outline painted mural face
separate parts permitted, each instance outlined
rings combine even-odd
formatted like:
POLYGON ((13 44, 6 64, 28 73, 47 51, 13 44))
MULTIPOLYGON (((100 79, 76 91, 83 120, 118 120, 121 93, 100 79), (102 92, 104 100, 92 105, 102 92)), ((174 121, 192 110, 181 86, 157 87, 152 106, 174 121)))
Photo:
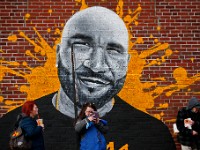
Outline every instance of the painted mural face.
POLYGON ((57 61, 59 78, 61 83, 61 87, 62 87, 69 98, 73 100, 73 80, 72 73, 71 50, 73 47, 75 60, 74 64, 75 66, 76 80, 75 79, 78 96, 78 105, 80 106, 87 102, 95 103, 96 107, 99 108, 103 106, 107 102, 115 95, 116 95, 123 86, 126 74, 129 56, 127 52, 128 50, 128 33, 126 27, 124 23, 118 15, 111 11, 105 8, 99 7, 92 7, 76 13, 72 18, 71 17, 64 28, 61 43, 57 50, 57 61))

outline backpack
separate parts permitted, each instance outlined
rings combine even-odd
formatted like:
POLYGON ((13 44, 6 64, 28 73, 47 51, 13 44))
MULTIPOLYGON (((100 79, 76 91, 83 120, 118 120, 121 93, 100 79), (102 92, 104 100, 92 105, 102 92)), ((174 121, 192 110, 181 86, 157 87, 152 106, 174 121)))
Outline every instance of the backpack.
POLYGON ((19 123, 22 119, 22 115, 21 117, 18 117, 18 119, 16 123, 15 122, 15 127, 14 131, 12 131, 10 136, 9 145, 11 149, 12 150, 31 150, 32 143, 31 140, 30 140, 26 138, 22 129, 19 125, 19 123))

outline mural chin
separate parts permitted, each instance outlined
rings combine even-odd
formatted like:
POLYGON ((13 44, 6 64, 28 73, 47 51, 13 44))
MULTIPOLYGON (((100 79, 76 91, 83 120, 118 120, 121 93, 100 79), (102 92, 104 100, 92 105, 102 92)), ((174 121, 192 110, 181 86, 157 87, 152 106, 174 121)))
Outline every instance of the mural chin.
POLYGON ((100 108, 101 107, 109 101, 111 100, 110 96, 108 96, 112 93, 110 92, 111 86, 103 87, 97 88, 99 89, 93 88, 85 88, 87 87, 80 86, 81 91, 79 93, 78 91, 79 99, 78 97, 79 103, 78 101, 79 106, 81 106, 86 103, 89 102, 94 103, 97 108, 100 108))
POLYGON ((79 82, 77 83, 78 87, 77 92, 78 90, 79 100, 78 105, 81 106, 86 103, 89 102, 94 103, 97 108, 101 108, 102 107, 108 102, 120 91, 123 86, 125 79, 125 75, 124 77, 115 82, 115 84, 101 85, 101 86, 97 84, 96 87, 85 86, 85 84, 81 84, 83 83, 79 80, 78 80, 79 82))

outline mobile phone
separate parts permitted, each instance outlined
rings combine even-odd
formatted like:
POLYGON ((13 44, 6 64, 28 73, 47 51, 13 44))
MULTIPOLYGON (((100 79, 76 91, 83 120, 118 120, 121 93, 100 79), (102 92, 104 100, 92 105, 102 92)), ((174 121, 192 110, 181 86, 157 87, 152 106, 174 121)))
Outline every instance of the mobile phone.
POLYGON ((94 110, 93 115, 95 118, 99 118, 99 114, 96 110, 95 112, 94 110))

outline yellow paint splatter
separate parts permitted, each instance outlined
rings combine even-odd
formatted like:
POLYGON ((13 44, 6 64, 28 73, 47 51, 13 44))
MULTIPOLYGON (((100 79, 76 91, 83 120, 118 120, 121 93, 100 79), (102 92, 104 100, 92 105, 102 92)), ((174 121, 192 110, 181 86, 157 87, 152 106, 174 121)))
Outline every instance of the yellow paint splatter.
POLYGON ((8 36, 7 40, 8 38, 8 41, 16 42, 17 40, 17 36, 15 35, 12 35, 8 36))
POLYGON ((159 77, 157 78, 151 78, 151 80, 152 80, 165 81, 167 80, 163 77, 159 77))
POLYGON ((176 53, 179 53, 179 51, 177 50, 173 51, 176 53))
POLYGON ((12 104, 18 105, 16 104, 20 105, 24 102, 22 101, 16 101, 10 100, 6 100, 5 103, 7 105, 14 105, 12 104))
POLYGON ((49 13, 51 14, 53 11, 52 9, 49 9, 48 12, 49 13))
POLYGON ((161 115, 159 114, 154 114, 153 116, 159 120, 161 120, 161 115))
POLYGON ((176 119, 171 119, 169 120, 165 120, 165 122, 169 122, 173 123, 176 122, 176 119))
POLYGON ((17 62, 12 61, 8 61, 0 60, 0 63, 3 64, 7 64, 14 67, 19 67, 20 64, 17 62))
MULTIPOLYGON (((26 50, 25 54, 28 56, 32 56, 30 57, 37 59, 35 60, 41 61, 31 53, 30 50, 26 50)), ((35 49, 36 53, 37 52, 39 51, 35 49)))
POLYGON ((81 10, 88 8, 88 6, 85 1, 86 0, 74 0, 78 3, 76 4, 81 3, 80 11, 81 10))
POLYGON ((136 41, 136 43, 140 44, 144 44, 144 41, 142 37, 138 37, 136 41))
POLYGON ((123 19, 127 26, 129 27, 129 25, 133 22, 136 24, 134 25, 138 25, 138 20, 137 22, 138 18, 138 15, 141 13, 142 9, 140 5, 141 4, 138 4, 138 8, 134 11, 135 12, 129 11, 131 14, 125 16, 123 19))
POLYGON ((124 5, 123 0, 119 0, 118 3, 117 7, 116 8, 116 12, 122 19, 123 15, 123 3, 124 5))
POLYGON ((30 14, 28 12, 25 16, 25 20, 27 21, 30 17, 30 14))
POLYGON ((161 26, 157 26, 157 30, 160 31, 161 30, 161 26))
POLYGON ((199 92, 192 92, 195 94, 200 94, 200 90, 199 92))
POLYGON ((60 29, 56 28, 54 33, 55 35, 59 34, 60 36, 61 32, 60 29))
POLYGON ((160 41, 158 39, 154 39, 154 42, 157 43, 160 41))
POLYGON ((4 99, 1 95, 0 98, 0 103, 2 103, 4 99))
POLYGON ((184 68, 180 67, 176 69, 175 69, 173 73, 173 77, 175 78, 176 82, 177 83, 168 86, 168 89, 171 89, 171 91, 168 91, 166 94, 166 96, 171 96, 171 94, 174 94, 172 93, 182 90, 180 89, 185 89, 196 81, 199 81, 200 79, 200 73, 193 76, 189 78, 187 75, 187 71, 184 68))
POLYGON ((162 112, 159 114, 154 114, 153 116, 159 120, 162 120, 162 118, 164 115, 164 113, 162 112))
POLYGON ((61 27, 64 27, 65 24, 63 23, 62 22, 61 27))
POLYGON ((168 103, 163 103, 165 104, 159 104, 159 107, 156 108, 158 109, 168 108, 168 105, 169 107, 168 103))
POLYGON ((194 62, 194 58, 191 58, 192 64, 194 62))
POLYGON ((50 33, 51 31, 50 27, 49 29, 48 27, 47 32, 50 33))

